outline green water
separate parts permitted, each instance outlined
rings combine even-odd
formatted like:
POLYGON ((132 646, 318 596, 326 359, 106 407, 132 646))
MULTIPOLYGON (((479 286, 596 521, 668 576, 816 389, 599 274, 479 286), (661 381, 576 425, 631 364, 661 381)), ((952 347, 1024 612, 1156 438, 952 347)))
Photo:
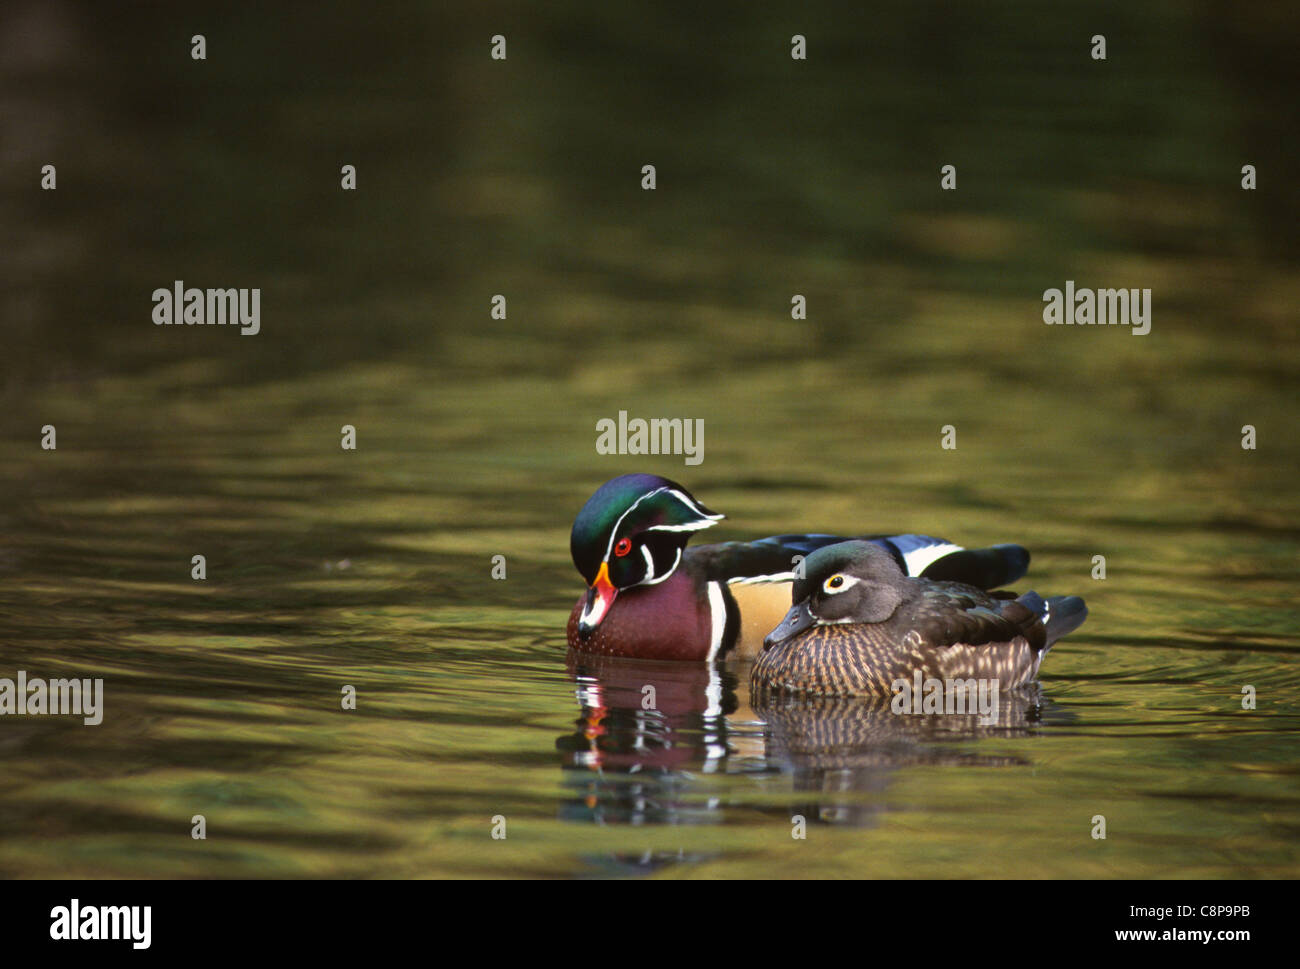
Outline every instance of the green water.
POLYGON ((0 440, 0 675, 103 677, 104 723, 22 716, 0 719, 0 875, 13 877, 266 876, 1296 877, 1300 872, 1300 625, 1297 621, 1296 194, 1280 170, 1295 150, 1293 99, 1274 83, 1295 18, 1258 8, 1238 16, 1110 7, 1112 58, 1100 67, 1082 56, 1094 17, 1070 5, 958 15, 902 3, 868 14, 815 5, 597 14, 563 2, 535 9, 372 4, 364 17, 330 6, 270 23, 254 4, 207 18, 209 61, 188 60, 195 17, 28 4, 5 14, 0 306, 5 345, 0 440), (1020 541, 1035 555, 1026 585, 1087 598, 1091 618, 1044 662, 1041 708, 993 730, 883 728, 866 710, 755 712, 743 668, 588 666, 566 657, 563 623, 583 584, 567 557, 571 518, 601 481, 632 469, 668 474, 726 516, 711 541, 793 531, 913 530, 974 544, 1020 541), (197 286, 262 287, 262 332, 152 326, 150 293, 178 278, 197 286), (1065 282, 1153 289, 1152 333, 1042 325, 1042 291, 1065 282), (704 462, 597 455, 595 424, 619 412, 705 420, 704 462), (938 191, 939 164, 958 165, 958 192, 938 191), (810 61, 789 60, 791 33, 810 36, 810 61), (45 163, 59 166, 55 193, 34 188, 45 163), (814 726, 840 738, 814 750, 800 739, 814 726), (1255 194, 1239 189, 1242 163, 1262 171, 1255 194), (495 32, 510 38, 505 63, 486 56, 495 32), (338 190, 343 163, 358 166, 358 191, 338 190), (640 712, 643 685, 656 685, 660 713, 640 712), (645 163, 658 165, 657 191, 639 189, 645 163), (790 319, 792 294, 808 297, 808 320, 790 319), (507 320, 488 317, 495 293, 508 296, 507 320), (192 555, 207 556, 207 580, 190 579, 192 555), (339 447, 343 424, 357 428, 357 450, 339 447), (57 427, 57 451, 39 447, 45 424, 57 427))

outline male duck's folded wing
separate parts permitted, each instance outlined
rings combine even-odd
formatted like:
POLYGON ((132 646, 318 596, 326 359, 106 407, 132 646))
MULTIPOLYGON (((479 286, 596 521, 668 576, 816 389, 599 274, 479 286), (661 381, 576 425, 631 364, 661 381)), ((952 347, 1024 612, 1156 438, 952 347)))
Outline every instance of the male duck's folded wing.
MULTIPOLYGON (((944 539, 914 534, 862 535, 853 538, 870 541, 889 552, 907 575, 966 583, 986 590, 1011 583, 1025 574, 1029 561, 1029 552, 1019 545, 999 545, 982 549, 965 549, 944 539)), ((813 533, 771 536, 751 542, 729 542, 689 548, 686 554, 709 580, 727 582, 790 581, 794 576, 795 556, 805 557, 820 548, 850 540, 847 536, 813 533)))

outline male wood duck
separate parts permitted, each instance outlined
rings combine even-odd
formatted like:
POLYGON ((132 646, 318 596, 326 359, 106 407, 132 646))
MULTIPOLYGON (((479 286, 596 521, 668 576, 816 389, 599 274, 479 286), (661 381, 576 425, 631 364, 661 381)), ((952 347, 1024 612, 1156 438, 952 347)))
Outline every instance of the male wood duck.
POLYGON ((868 542, 851 541, 818 549, 805 562, 805 576, 792 583, 793 604, 783 622, 768 635, 751 674, 751 691, 820 696, 889 696, 897 679, 913 682, 917 670, 924 679, 997 679, 999 691, 1015 690, 1034 681, 1043 657, 1054 642, 1080 626, 1088 614, 1083 600, 1071 595, 1044 600, 1032 591, 1013 599, 1014 593, 989 594, 973 585, 906 576, 892 555, 868 542))
MULTIPOLYGON (((843 536, 816 534, 779 535, 750 542, 731 542, 685 548, 694 532, 710 527, 725 516, 710 511, 677 482, 651 474, 629 474, 612 479, 599 488, 579 512, 571 533, 571 557, 589 586, 572 610, 567 629, 568 646, 581 652, 648 659, 710 661, 729 652, 751 656, 788 609, 796 556, 807 556, 820 548, 845 541, 843 536)), ((943 540, 920 535, 862 536, 907 574, 967 582, 988 589, 1017 580, 1027 569, 1030 553, 1015 544, 968 550, 943 540)))

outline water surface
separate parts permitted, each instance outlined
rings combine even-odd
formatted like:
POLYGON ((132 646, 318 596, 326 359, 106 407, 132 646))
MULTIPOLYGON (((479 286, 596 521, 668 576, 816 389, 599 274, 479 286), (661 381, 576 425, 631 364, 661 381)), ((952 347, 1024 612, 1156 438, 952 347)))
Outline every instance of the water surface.
POLYGON ((328 5, 290 23, 249 5, 210 23, 210 60, 196 68, 176 41, 195 32, 189 18, 33 2, 6 11, 1 295, 6 358, 0 436, 0 673, 105 678, 105 722, 9 717, 0 722, 0 875, 19 876, 1295 877, 1300 871, 1300 625, 1297 620, 1295 196, 1278 173, 1295 144, 1292 100, 1268 80, 1284 61, 1278 24, 1165 7, 1111 10, 1117 45, 1142 43, 1142 54, 1095 65, 1078 59, 1080 7, 946 16, 899 3, 869 15, 805 5, 795 26, 780 5, 595 15, 573 3, 495 12, 380 3, 363 19, 328 5), (1090 621, 1048 656, 1039 703, 984 731, 948 722, 900 726, 863 709, 755 710, 745 668, 601 664, 566 655, 563 624, 581 585, 566 547, 572 516, 602 480, 633 469, 670 475, 726 516, 711 540, 807 531, 914 530, 973 544, 1017 540, 1034 552, 1028 585, 1089 600, 1090 621), (262 333, 151 326, 149 293, 173 282, 262 288, 262 333), (1152 333, 1043 326, 1041 293, 1064 282, 1153 288, 1152 333), (597 455, 595 424, 618 414, 705 419, 704 462, 597 455), (1268 192, 1239 189, 1242 160, 1258 159, 1268 192), (786 51, 796 29, 810 35, 812 59, 796 65, 786 51), (36 192, 34 171, 55 159, 58 191, 36 192), (959 165, 957 193, 937 191, 939 164, 959 165), (509 60, 493 65, 486 39, 506 30, 509 60), (358 192, 338 190, 342 163, 358 166, 358 192), (639 190, 644 163, 658 165, 658 191, 639 190), (808 320, 790 319, 792 294, 808 296, 808 320), (508 319, 488 318, 495 293, 508 295, 508 319), (358 450, 339 448, 343 424, 357 427, 358 450), (57 426, 57 451, 39 448, 44 424, 57 426), (658 711, 639 709, 645 684, 656 685, 658 711), (209 578, 190 580, 191 556, 202 553, 209 578), (339 709, 344 685, 357 688, 358 709, 339 709), (506 556, 507 579, 490 578, 492 556, 506 556))

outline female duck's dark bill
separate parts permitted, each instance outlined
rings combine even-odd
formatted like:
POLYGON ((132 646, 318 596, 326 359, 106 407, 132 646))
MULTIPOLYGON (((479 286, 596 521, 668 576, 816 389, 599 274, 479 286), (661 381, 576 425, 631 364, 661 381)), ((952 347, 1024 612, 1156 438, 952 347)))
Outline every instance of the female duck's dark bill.
POLYGON ((792 638, 815 624, 815 620, 808 606, 807 599, 792 606, 780 624, 765 637, 763 645, 765 650, 770 649, 792 638))
POLYGON ((585 605, 577 626, 579 635, 583 640, 587 639, 604 618, 617 595, 617 588, 610 582, 608 563, 602 562, 596 577, 589 588, 585 605))

